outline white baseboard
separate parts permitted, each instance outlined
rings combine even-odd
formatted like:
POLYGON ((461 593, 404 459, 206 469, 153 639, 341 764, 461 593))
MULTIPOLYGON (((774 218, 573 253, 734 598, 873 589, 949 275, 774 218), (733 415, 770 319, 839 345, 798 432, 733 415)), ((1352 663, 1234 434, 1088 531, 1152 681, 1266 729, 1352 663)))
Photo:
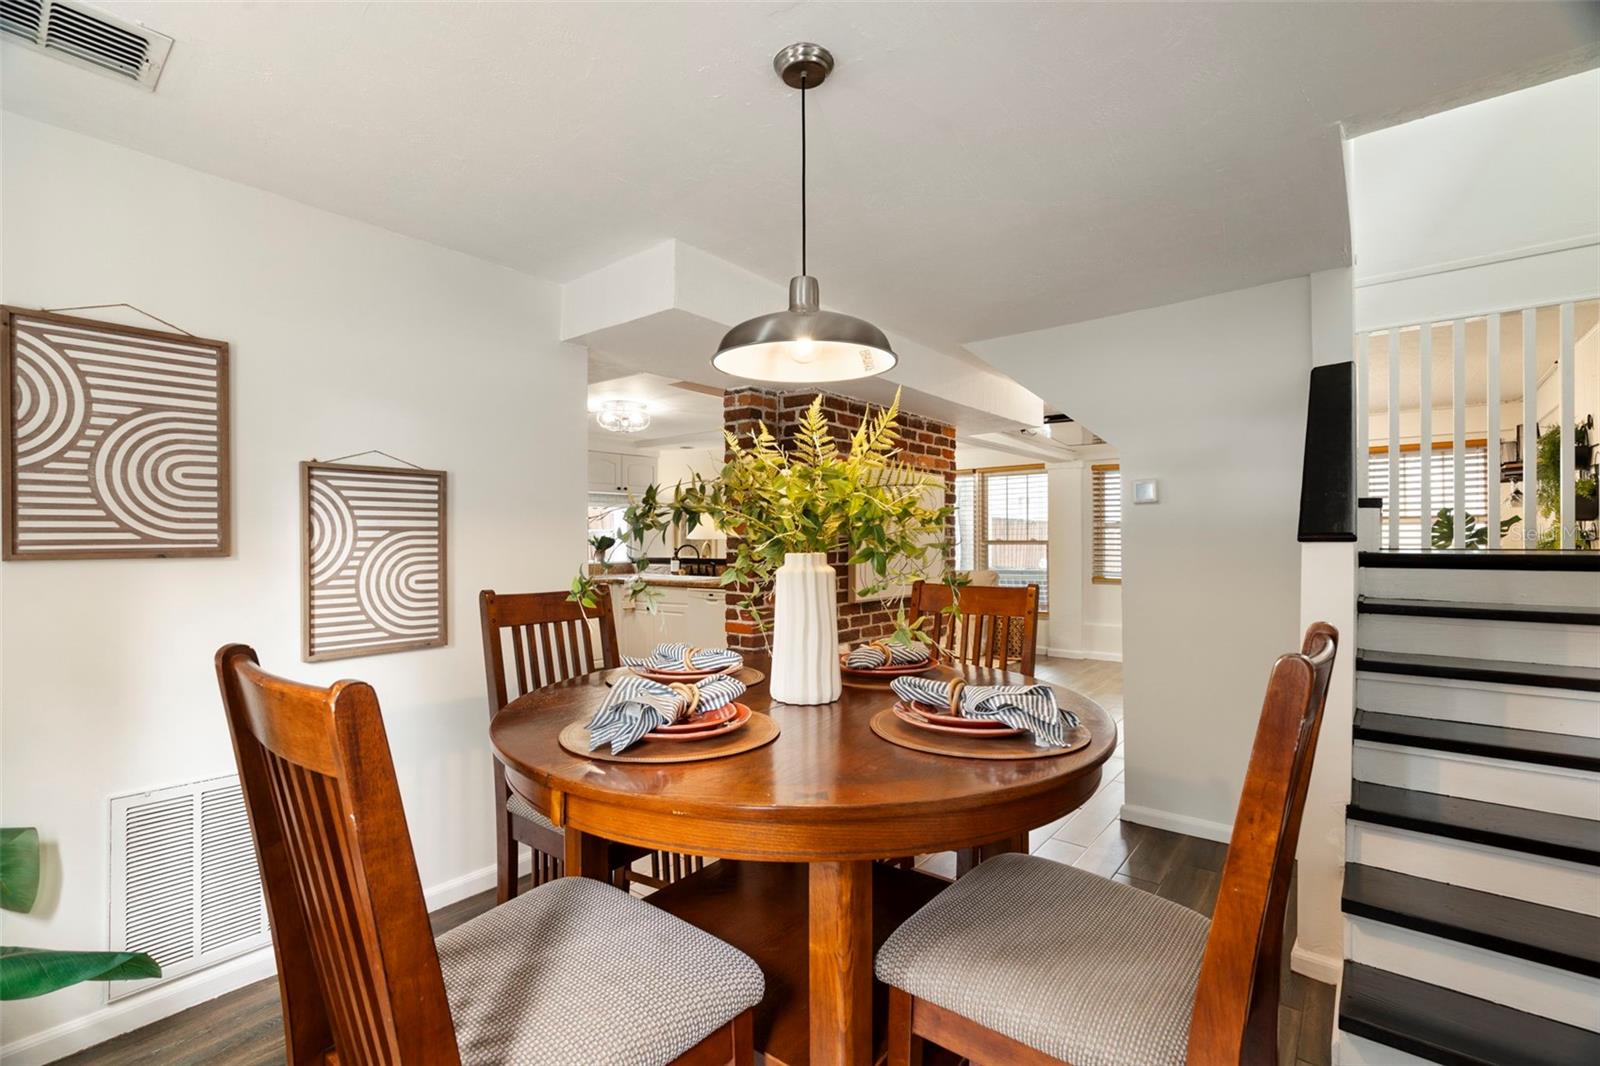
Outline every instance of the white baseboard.
POLYGON ((1305 949, 1298 942, 1292 947, 1290 964, 1293 971, 1326 984, 1337 986, 1341 980, 1344 959, 1305 949))
MULTIPOLYGON (((273 975, 277 969, 270 945, 171 981, 0 1047, 0 1060, 8 1066, 42 1066, 273 975)), ((494 887, 497 869, 492 864, 423 890, 426 906, 433 911, 494 887)), ((531 869, 531 854, 523 853, 522 874, 531 869)))
POLYGON ((1232 831, 1231 825, 1141 806, 1123 804, 1119 816, 1125 821, 1227 844, 1230 840, 1232 831))
POLYGON ((1041 655, 1052 658, 1083 659, 1101 661, 1122 662, 1122 652, 1115 652, 1053 648, 1041 646, 1038 650, 1041 655))

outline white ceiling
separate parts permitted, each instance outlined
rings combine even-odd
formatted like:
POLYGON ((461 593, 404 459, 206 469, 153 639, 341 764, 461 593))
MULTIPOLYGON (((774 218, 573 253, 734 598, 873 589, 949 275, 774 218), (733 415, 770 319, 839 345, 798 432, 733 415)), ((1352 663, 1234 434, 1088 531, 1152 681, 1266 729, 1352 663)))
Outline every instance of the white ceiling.
POLYGON ((722 391, 649 373, 636 373, 600 355, 591 355, 589 366, 588 410, 590 444, 595 448, 651 449, 676 446, 709 447, 720 444, 723 424, 722 391), (601 429, 592 417, 606 400, 630 400, 645 404, 652 422, 645 430, 635 433, 616 433, 601 429))
POLYGON ((772 75, 769 56, 795 39, 815 39, 835 51, 840 68, 812 100, 812 267, 829 299, 938 347, 1173 301, 1348 263, 1348 226, 1337 121, 1383 124, 1596 62, 1600 6, 1545 4, 790 4, 104 3, 177 39, 154 95, 7 44, 0 90, 6 108, 561 281, 672 236, 776 280, 796 272, 796 99, 772 75))

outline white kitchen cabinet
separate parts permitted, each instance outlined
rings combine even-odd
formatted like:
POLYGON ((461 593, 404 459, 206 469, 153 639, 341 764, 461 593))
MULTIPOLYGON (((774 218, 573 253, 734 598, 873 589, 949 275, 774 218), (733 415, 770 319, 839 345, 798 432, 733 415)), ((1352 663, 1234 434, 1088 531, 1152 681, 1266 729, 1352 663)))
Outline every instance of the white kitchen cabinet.
POLYGON ((588 486, 590 492, 616 492, 624 490, 622 463, 622 456, 614 453, 590 451, 587 456, 588 486))
POLYGON ((621 461, 622 482, 627 491, 636 495, 641 494, 656 480, 656 460, 649 456, 623 454, 618 457, 621 461))
POLYGON ((656 479, 656 463, 654 457, 637 454, 588 451, 588 488, 590 492, 640 494, 656 479))
POLYGON ((666 585, 655 586, 658 592, 654 613, 644 606, 631 603, 623 584, 615 584, 612 591, 620 652, 625 655, 636 656, 648 654, 660 642, 682 642, 701 647, 720 647, 726 644, 724 620, 724 594, 721 590, 673 587, 666 585))

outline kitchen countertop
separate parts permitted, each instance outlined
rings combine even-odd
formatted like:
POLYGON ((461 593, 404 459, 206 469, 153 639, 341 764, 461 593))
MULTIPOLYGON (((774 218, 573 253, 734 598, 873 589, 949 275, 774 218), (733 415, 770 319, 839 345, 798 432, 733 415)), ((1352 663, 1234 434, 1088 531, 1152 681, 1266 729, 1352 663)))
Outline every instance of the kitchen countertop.
POLYGON ((626 583, 642 578, 645 584, 672 587, 711 589, 723 588, 719 577, 698 575, 674 574, 668 572, 647 571, 638 573, 597 575, 592 579, 599 583, 626 583))

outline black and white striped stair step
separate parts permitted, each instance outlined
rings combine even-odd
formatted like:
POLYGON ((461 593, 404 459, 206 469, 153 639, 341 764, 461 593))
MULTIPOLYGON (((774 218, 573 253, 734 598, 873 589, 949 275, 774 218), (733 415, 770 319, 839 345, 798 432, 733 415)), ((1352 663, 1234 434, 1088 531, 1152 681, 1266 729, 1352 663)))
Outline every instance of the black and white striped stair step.
POLYGON ((1357 709, 1354 723, 1354 739, 1539 765, 1600 772, 1600 738, 1545 732, 1357 709))
POLYGON ((1600 821, 1357 781, 1352 784, 1351 802, 1347 806, 1347 819, 1430 834, 1593 866, 1600 866, 1600 821))
POLYGON ((1592 977, 1600 977, 1600 918, 1351 862, 1345 868, 1342 904, 1344 912, 1592 977))
POLYGON ((1578 572, 1600 572, 1600 552, 1584 551, 1532 551, 1436 550, 1427 552, 1409 551, 1364 551, 1359 553, 1359 566, 1367 568, 1512 570, 1578 572))
POLYGON ((1341 1030, 1445 1066, 1527 1066, 1600 1063, 1600 1033, 1555 1021, 1348 960, 1344 965, 1338 1023, 1341 1030))
POLYGON ((1479 603, 1441 600, 1385 598, 1361 596, 1358 600, 1358 612, 1364 614, 1519 623, 1600 626, 1600 609, 1558 605, 1479 603))
POLYGON ((1579 666, 1506 662, 1492 660, 1369 650, 1357 652, 1356 669, 1362 672, 1457 680, 1493 684, 1504 684, 1600 693, 1600 668, 1579 666))

